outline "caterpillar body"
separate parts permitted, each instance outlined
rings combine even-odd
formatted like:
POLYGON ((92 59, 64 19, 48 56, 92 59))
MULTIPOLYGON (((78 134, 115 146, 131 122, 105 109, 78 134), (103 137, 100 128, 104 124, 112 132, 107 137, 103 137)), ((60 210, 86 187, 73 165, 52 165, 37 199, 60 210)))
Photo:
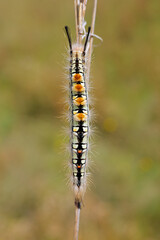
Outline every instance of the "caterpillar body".
POLYGON ((88 94, 88 90, 86 80, 86 49, 89 36, 90 32, 90 26, 88 32, 84 46, 81 44, 74 44, 72 47, 70 35, 69 36, 68 28, 66 25, 65 29, 68 37, 70 49, 70 67, 69 71, 70 73, 70 87, 71 121, 71 139, 70 137, 71 150, 73 182, 73 186, 75 197, 75 204, 77 208, 81 208, 81 204, 86 187, 86 171, 88 154, 89 138, 89 111, 88 94))

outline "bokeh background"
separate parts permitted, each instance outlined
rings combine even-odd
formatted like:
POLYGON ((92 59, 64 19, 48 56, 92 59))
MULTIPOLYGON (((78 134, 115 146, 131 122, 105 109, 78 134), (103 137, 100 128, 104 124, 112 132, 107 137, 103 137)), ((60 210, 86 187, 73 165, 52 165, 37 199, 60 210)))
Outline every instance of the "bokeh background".
MULTIPOLYGON (((160 28, 159 0, 104 0, 99 0, 97 14, 96 33, 103 38, 103 45, 96 39, 95 44, 91 76, 93 89, 92 94, 94 101, 96 131, 93 137, 94 145, 92 149, 91 180, 84 201, 85 205, 82 209, 80 227, 80 240, 104 240, 160 240, 160 193, 159 189, 160 181, 160 86, 159 77, 160 69, 159 62, 160 50, 159 46, 160 40, 160 28)), ((70 189, 67 185, 66 169, 67 157, 65 153, 63 144, 67 143, 66 133, 63 129, 65 123, 61 117, 66 110, 63 103, 66 97, 61 89, 66 85, 64 71, 67 53, 66 49, 67 43, 63 28, 67 23, 74 37, 74 12, 73 1, 37 0, 0 0, 0 7, 0 239, 7 240, 57 240, 72 239, 73 233, 74 211, 73 196, 70 189)), ((88 1, 87 14, 86 18, 89 26, 92 12, 92 1, 88 1)))

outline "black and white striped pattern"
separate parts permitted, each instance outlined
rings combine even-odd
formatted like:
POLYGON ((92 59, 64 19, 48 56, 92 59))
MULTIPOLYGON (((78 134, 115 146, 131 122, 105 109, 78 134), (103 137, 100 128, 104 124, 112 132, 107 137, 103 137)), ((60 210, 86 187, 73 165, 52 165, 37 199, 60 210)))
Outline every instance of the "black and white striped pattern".
POLYGON ((89 38, 91 27, 88 28, 88 33, 87 33, 84 45, 77 43, 72 46, 71 38, 69 33, 69 29, 66 25, 65 28, 68 39, 70 50, 70 86, 71 120, 71 150, 73 182, 73 186, 75 195, 75 204, 77 208, 81 208, 82 199, 85 192, 86 186, 86 171, 88 154, 89 136, 89 112, 88 95, 88 91, 85 76, 86 78, 86 61, 87 43, 89 42, 89 38))
POLYGON ((81 203, 83 195, 85 191, 86 185, 86 167, 88 151, 89 127, 89 112, 88 97, 88 93, 86 81, 85 76, 85 56, 83 50, 83 46, 79 46, 75 45, 72 50, 70 62, 70 89, 72 121, 71 122, 71 140, 72 160, 73 184, 75 195, 75 204, 80 208, 81 203))

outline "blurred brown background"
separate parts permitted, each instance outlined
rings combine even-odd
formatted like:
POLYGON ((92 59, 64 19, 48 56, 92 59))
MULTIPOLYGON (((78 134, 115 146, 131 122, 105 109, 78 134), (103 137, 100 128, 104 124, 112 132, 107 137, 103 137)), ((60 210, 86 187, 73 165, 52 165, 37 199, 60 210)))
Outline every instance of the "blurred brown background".
MULTIPOLYGON (((160 181, 160 109, 159 80, 160 30, 159 0, 111 0, 103 1, 99 0, 95 33, 103 38, 103 44, 95 48, 92 66, 92 84, 94 89, 92 95, 95 100, 96 125, 97 129, 93 140, 94 144, 91 168, 91 184, 85 196, 85 205, 82 210, 81 216, 79 240, 108 240, 160 240, 160 193, 159 189, 160 181)), ((73 233, 74 211, 73 197, 66 183, 66 164, 68 160, 63 152, 64 134, 62 134, 64 123, 59 117, 66 111, 63 105, 64 95, 62 88, 66 83, 64 79, 64 71, 67 40, 64 34, 64 25, 69 25, 74 37, 74 12, 73 1, 37 0, 0 0, 0 7, 0 239, 7 240, 57 240, 72 239, 73 233)), ((88 25, 89 25, 92 11, 92 1, 88 1, 87 14, 88 25)), ((99 45, 98 39, 94 44, 99 45)))

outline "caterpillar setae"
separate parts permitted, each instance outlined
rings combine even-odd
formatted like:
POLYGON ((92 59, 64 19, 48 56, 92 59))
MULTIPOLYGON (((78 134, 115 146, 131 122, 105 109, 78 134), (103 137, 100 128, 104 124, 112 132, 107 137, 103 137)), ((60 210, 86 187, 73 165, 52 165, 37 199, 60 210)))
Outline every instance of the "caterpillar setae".
POLYGON ((70 66, 69 70, 70 80, 69 87, 70 91, 71 119, 71 135, 70 142, 71 146, 72 172, 73 186, 75 197, 75 204, 77 208, 81 208, 81 204, 86 187, 86 172, 88 155, 89 137, 89 114, 88 91, 88 87, 86 81, 86 60, 87 62, 86 53, 88 40, 90 35, 91 27, 88 28, 88 31, 84 45, 77 43, 72 45, 71 39, 67 25, 65 28, 68 39, 70 50, 70 66))

